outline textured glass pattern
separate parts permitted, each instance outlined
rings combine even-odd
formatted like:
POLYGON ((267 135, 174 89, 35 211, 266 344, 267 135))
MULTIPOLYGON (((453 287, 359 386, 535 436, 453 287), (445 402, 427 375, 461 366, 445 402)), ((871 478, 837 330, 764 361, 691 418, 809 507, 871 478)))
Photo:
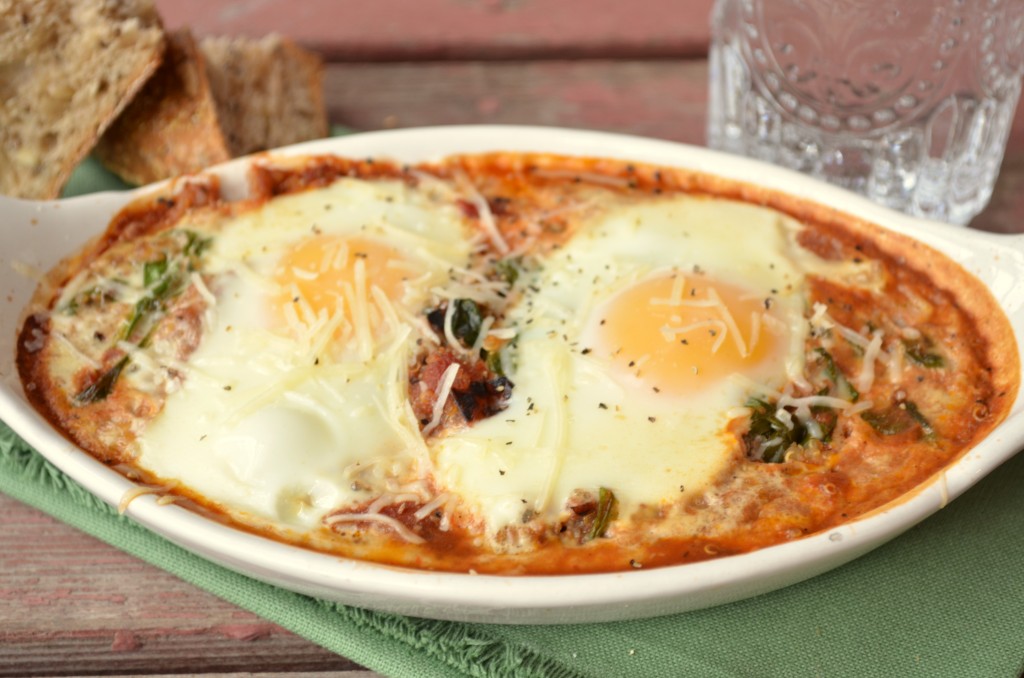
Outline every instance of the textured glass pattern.
POLYGON ((718 0, 713 13, 708 138, 711 147, 760 158, 816 176, 866 195, 880 203, 908 213, 963 224, 986 206, 998 173, 1020 91, 1024 57, 1024 3, 1020 0, 918 0, 718 0))

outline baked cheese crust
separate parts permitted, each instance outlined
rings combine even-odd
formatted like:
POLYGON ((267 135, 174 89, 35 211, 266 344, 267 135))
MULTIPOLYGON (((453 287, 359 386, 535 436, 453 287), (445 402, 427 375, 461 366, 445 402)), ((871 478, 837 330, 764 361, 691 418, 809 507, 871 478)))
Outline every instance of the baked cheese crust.
POLYGON ((151 491, 269 537, 346 556, 423 569, 508 574, 570 574, 665 566, 742 553, 818 533, 898 501, 958 459, 1004 419, 1018 391, 1019 359, 1009 324, 985 287, 950 260, 920 243, 834 210, 745 184, 676 169, 594 158, 496 152, 405 166, 377 159, 317 157, 260 160, 251 170, 249 199, 225 201, 214 180, 192 178, 124 209, 97 241, 52 272, 27 314, 18 343, 18 367, 32 404, 72 441, 151 491))

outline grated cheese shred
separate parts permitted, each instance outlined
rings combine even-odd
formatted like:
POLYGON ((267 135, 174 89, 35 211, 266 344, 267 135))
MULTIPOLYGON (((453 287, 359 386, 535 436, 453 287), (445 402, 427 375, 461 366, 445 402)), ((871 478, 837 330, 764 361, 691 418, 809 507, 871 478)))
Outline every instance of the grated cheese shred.
POLYGON ((717 303, 717 307, 732 337, 741 358, 745 358, 749 356, 749 352, 732 314, 730 310, 718 294, 716 289, 708 287, 708 296, 717 303))
POLYGON ((440 424, 444 409, 460 367, 459 363, 451 363, 442 375, 440 390, 438 394, 433 407, 432 418, 424 428, 421 434, 425 437, 440 424))
POLYGON ((413 514, 417 521, 421 521, 436 510, 447 504, 451 497, 449 493, 445 492, 438 495, 429 502, 424 505, 413 514))
POLYGON ((482 196, 469 178, 463 173, 459 173, 456 177, 459 187, 463 192, 466 198, 477 210, 479 222, 483 229, 486 236, 492 243, 497 251, 503 256, 509 253, 510 247, 500 234, 493 214, 486 199, 482 196))
POLYGON ((337 525, 345 523, 353 523, 368 522, 380 524, 391 529, 405 541, 414 544, 423 544, 425 540, 396 519, 383 514, 337 513, 324 518, 325 525, 332 528, 337 525))

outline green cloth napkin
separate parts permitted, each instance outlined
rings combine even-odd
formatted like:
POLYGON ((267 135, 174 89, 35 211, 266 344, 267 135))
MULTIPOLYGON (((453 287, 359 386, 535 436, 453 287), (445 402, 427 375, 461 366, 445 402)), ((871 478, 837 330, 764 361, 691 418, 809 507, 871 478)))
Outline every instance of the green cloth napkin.
MULTIPOLYGON (((435 676, 672 677, 849 676, 859 678, 959 676, 1016 677, 1024 670, 1024 567, 1024 454, 1013 458, 948 507, 889 544, 842 568, 774 593, 712 609, 631 622, 539 627, 452 623, 404 617, 348 607, 291 593, 225 570, 164 541, 88 494, 0 424, 0 490, 57 518, 387 676, 418 678, 435 676)), ((101 169, 90 162, 80 168, 73 185, 107 186, 101 169)))

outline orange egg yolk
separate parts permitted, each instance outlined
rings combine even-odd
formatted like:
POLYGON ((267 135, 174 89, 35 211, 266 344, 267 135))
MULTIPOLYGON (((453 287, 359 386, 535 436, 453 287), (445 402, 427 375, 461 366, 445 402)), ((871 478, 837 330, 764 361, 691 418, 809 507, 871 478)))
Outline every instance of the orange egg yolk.
POLYGON ((619 293, 602 308, 598 320, 598 344, 595 353, 611 360, 616 367, 659 392, 682 394, 698 391, 733 373, 747 373, 780 354, 784 344, 776 328, 781 323, 773 323, 773 332, 765 328, 765 316, 774 303, 738 287, 701 276, 674 275, 642 281, 619 293))
POLYGON ((323 310, 332 315, 339 306, 350 319, 353 305, 361 298, 370 306, 375 302, 371 287, 378 287, 389 300, 401 301, 404 295, 406 282, 413 273, 408 263, 397 250, 373 240, 360 237, 318 235, 301 240, 289 249, 280 259, 274 276, 281 289, 277 303, 281 309, 290 304, 301 305, 304 312, 318 316, 323 310))

